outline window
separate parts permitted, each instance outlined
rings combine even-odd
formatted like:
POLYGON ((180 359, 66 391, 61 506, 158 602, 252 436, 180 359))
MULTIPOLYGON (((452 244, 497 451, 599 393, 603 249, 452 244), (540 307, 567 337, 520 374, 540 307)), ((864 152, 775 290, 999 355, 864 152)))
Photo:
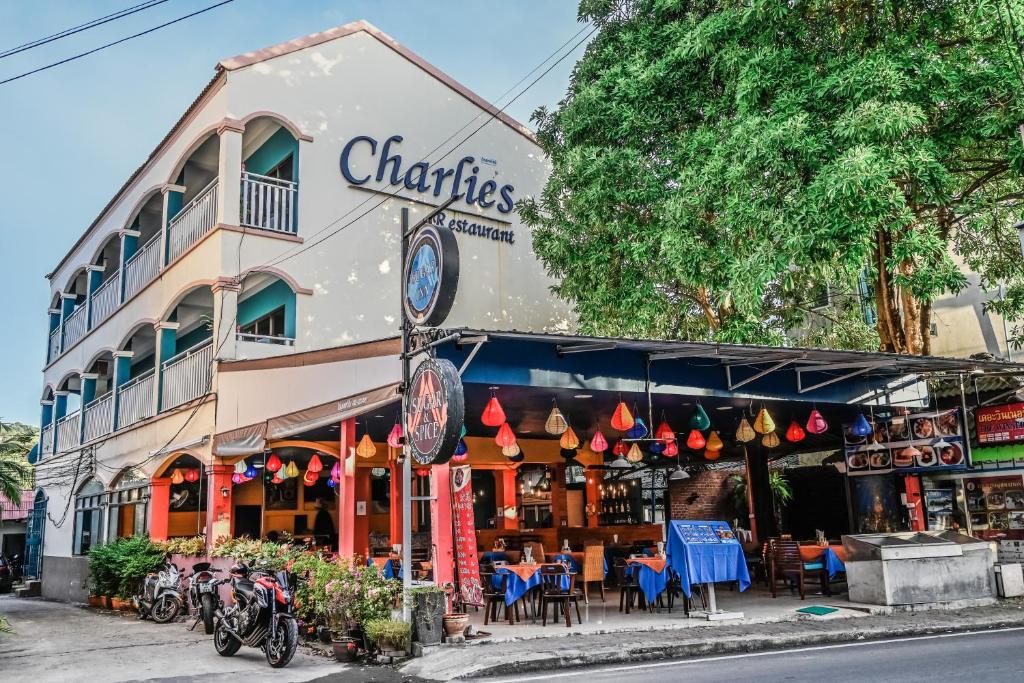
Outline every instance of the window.
POLYGON ((120 477, 114 491, 109 494, 107 533, 107 540, 112 541, 120 538, 146 534, 149 493, 149 480, 135 469, 128 469, 120 477))
POLYGON ((105 493, 103 485, 95 479, 90 479, 81 488, 75 498, 75 527, 73 552, 77 555, 87 554, 90 549, 101 542, 102 523, 105 493))
POLYGON ((240 326, 239 332, 243 334, 256 336, 285 337, 285 307, 281 306, 267 314, 249 323, 240 326))
POLYGON ((290 154, 277 165, 266 173, 266 176, 292 182, 293 176, 293 155, 290 154))

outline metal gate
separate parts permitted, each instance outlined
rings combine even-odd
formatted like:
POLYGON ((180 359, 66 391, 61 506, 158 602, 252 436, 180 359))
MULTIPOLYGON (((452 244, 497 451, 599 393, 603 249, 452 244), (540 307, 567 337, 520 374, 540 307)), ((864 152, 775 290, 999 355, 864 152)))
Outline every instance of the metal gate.
POLYGON ((40 578, 41 563, 43 548, 43 539, 46 517, 47 498, 41 489, 35 495, 33 507, 28 520, 26 540, 25 561, 23 570, 25 578, 40 578))

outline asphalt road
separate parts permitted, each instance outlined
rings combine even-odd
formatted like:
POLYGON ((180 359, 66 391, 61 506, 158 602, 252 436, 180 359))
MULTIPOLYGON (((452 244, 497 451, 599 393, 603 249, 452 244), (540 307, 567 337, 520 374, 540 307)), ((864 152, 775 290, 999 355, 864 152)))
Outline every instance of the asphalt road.
POLYGON ((545 672, 491 680, 495 683, 499 681, 549 681, 597 683, 607 681, 639 680, 645 683, 655 683, 683 681, 687 683, 765 681, 809 681, 835 683, 896 680, 903 683, 965 679, 979 683, 1018 682, 1024 680, 1021 649, 1024 644, 1024 627, 989 631, 916 637, 897 640, 853 643, 787 650, 639 664, 545 672))

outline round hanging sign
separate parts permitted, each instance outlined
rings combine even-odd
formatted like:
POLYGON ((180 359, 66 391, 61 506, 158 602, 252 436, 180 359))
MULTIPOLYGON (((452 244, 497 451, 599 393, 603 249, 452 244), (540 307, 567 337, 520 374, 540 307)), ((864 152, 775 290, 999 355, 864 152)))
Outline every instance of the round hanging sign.
POLYGON ((403 303, 406 316, 415 325, 436 326, 445 320, 454 302, 459 278, 459 250, 457 240, 450 228, 426 225, 413 236, 407 258, 405 271, 406 295, 403 303))
POLYGON ((415 371, 410 382, 407 403, 408 442, 411 448, 411 454, 416 463, 423 465, 443 464, 451 458, 458 444, 464 420, 464 397, 461 379, 456 368, 450 361, 430 359, 422 362, 415 371))

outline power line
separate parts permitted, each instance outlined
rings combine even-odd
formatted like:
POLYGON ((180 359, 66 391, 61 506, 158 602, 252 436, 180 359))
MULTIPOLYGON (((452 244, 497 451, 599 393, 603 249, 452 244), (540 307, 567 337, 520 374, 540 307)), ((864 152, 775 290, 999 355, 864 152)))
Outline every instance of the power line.
POLYGON ((142 3, 64 30, 17 46, 0 52, 0 59, 20 53, 61 39, 145 10, 168 1, 169 0, 150 0, 142 3))
POLYGON ((26 77, 88 56, 117 45, 151 33, 233 2, 235 0, 222 0, 222 1, 151 28, 106 44, 93 49, 17 75, 0 81, 0 86, 26 77))

